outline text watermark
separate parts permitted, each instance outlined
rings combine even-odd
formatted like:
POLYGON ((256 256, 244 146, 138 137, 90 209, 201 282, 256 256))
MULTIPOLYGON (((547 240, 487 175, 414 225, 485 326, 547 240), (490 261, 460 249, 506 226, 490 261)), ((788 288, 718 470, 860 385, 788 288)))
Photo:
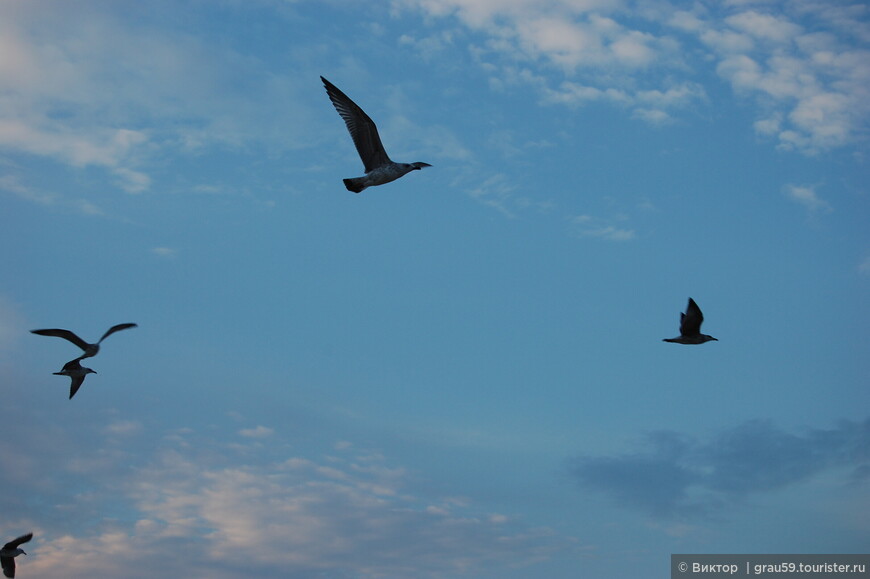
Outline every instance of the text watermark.
POLYGON ((870 554, 745 554, 671 554, 671 579, 758 578, 799 579, 870 579, 870 554))

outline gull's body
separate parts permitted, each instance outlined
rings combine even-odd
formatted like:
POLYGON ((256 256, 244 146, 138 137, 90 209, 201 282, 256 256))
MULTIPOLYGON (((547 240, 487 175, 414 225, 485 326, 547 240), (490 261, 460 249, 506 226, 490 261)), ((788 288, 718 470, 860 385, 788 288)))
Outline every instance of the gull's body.
POLYGON ((80 363, 81 358, 77 358, 66 363, 60 372, 52 373, 55 375, 61 375, 70 377, 71 379, 69 399, 71 400, 81 386, 84 380, 86 375, 92 373, 96 374, 96 372, 89 368, 82 367, 80 363))
POLYGON ((695 345, 702 344, 708 341, 718 341, 717 338, 701 333, 700 328, 704 318, 700 309, 691 297, 689 299, 687 308, 685 313, 681 313, 680 322, 680 336, 675 338, 667 339, 663 339, 663 341, 690 345, 695 345))
POLYGON ((322 76, 320 76, 329 97, 337 111, 344 120, 365 168, 365 176, 342 180, 348 190, 357 193, 368 187, 380 185, 393 181, 412 171, 432 166, 424 162, 404 163, 393 162, 388 156, 382 144, 375 124, 363 110, 340 90, 322 76))
POLYGON ((71 331, 63 329, 49 329, 33 330, 30 332, 38 335, 58 337, 68 340, 83 350, 83 355, 79 358, 82 359, 95 356, 99 351, 101 342, 107 337, 113 333, 125 329, 137 327, 136 323, 124 323, 113 326, 105 332, 98 342, 91 344, 86 342, 71 331))
POLYGON ((28 533, 6 543, 0 550, 0 559, 5 577, 14 578, 16 566, 14 560, 15 557, 21 554, 27 554, 18 546, 31 540, 34 533, 28 533))

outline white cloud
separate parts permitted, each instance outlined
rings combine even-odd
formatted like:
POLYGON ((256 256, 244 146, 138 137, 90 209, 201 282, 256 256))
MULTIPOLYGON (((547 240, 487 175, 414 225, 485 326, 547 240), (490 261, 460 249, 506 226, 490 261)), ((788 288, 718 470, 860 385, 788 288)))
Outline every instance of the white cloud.
POLYGON ((209 146, 240 148, 266 143, 271 149, 310 147, 310 140, 292 138, 307 129, 311 115, 300 113, 297 84, 287 75, 272 74, 260 62, 169 26, 160 26, 146 18, 129 20, 122 9, 88 2, 74 6, 35 0, 32 2, 0 2, 0 150, 46 158, 75 169, 96 167, 105 171, 122 190, 132 193, 147 191, 152 185, 152 174, 170 155, 201 153, 209 146))
POLYGON ((674 117, 677 111, 706 100, 705 92, 692 76, 711 66, 740 95, 754 100, 760 113, 755 128, 759 135, 776 138, 778 147, 810 154, 854 143, 867 129, 870 118, 870 50, 860 44, 870 42, 870 27, 866 24, 867 10, 859 7, 831 7, 825 3, 772 1, 767 3, 730 2, 726 7, 697 4, 690 10, 664 3, 649 7, 640 3, 620 1, 579 2, 556 0, 543 4, 526 0, 500 2, 485 0, 397 0, 393 5, 418 8, 433 17, 454 18, 463 26, 489 35, 488 49, 475 52, 493 78, 527 82, 542 91, 547 101, 572 104, 600 101, 629 106, 633 117, 657 124, 674 117), (641 102, 650 93, 666 94, 684 89, 682 98, 669 100, 667 107, 641 102), (532 63, 551 64, 564 76, 555 82, 534 71, 532 63), (512 64, 504 64, 504 57, 523 65, 526 75, 511 74, 512 64), (489 62, 487 52, 499 55, 489 62))
POLYGON ((26 323, 23 315, 19 313, 19 309, 11 300, 0 294, 0 350, 6 350, 16 343, 20 337, 25 334, 26 323))
POLYGON ((128 436, 137 433, 141 430, 142 426, 141 422, 130 420, 118 420, 107 425, 104 429, 105 434, 120 436, 128 436))
POLYGON ((162 257, 173 257, 177 255, 177 249, 168 247, 156 247, 151 250, 155 255, 162 257))
POLYGON ((584 214, 572 217, 570 221, 576 233, 581 236, 599 238, 604 240, 621 242, 633 240, 635 236, 634 230, 618 227, 613 224, 599 218, 584 214))
POLYGON ((659 109, 650 109, 638 108, 633 111, 632 116, 653 125, 664 124, 672 120, 672 117, 666 112, 659 109))
POLYGON ((474 199, 485 205, 496 209, 505 216, 511 218, 516 217, 513 211, 516 186, 505 174, 498 173, 490 176, 481 183, 468 191, 469 195, 474 199))
POLYGON ((22 184, 19 178, 13 175, 5 175, 0 178, 0 189, 12 193, 21 198, 26 200, 44 205, 50 205, 56 201, 56 195, 36 191, 32 188, 22 184))
POLYGON ((259 425, 254 428, 242 429, 238 432, 241 436, 251 438, 265 438, 270 436, 274 434, 274 430, 268 427, 259 425))
POLYGON ((870 118, 870 83, 870 52, 841 40, 836 30, 843 24, 837 24, 819 7, 803 3, 804 13, 785 11, 777 16, 751 11, 741 12, 726 18, 723 23, 707 22, 699 37, 720 59, 717 68, 718 74, 730 82, 739 93, 753 97, 768 111, 754 125, 759 134, 778 137, 779 147, 812 153, 849 144, 865 129, 870 118), (796 20, 802 17, 811 19, 813 28, 830 28, 819 32, 807 32, 796 20))
POLYGON ((632 92, 611 88, 605 90, 572 82, 563 82, 559 91, 546 89, 545 98, 547 102, 581 105, 596 101, 608 102, 630 108, 633 117, 654 125, 658 125, 674 120, 670 112, 707 99, 704 89, 699 85, 691 83, 659 89, 640 90, 632 92))
POLYGON ((250 455, 257 462, 235 463, 223 452, 164 449, 121 481, 114 480, 112 487, 123 491, 113 499, 127 502, 125 519, 79 526, 75 536, 57 530, 50 520, 38 527, 38 538, 20 572, 40 576, 50 576, 63 568, 65 578, 152 577, 170 570, 177 576, 227 578, 243 575, 263 577, 325 575, 332 577, 413 577, 474 576, 476 571, 528 565, 576 550, 576 542, 546 529, 529 527, 505 514, 479 512, 467 501, 418 497, 407 489, 411 480, 404 469, 392 467, 377 455, 352 453, 345 457, 314 458, 294 457, 273 461, 250 455))
POLYGON ((94 204, 84 199, 79 199, 75 204, 79 210, 83 213, 87 215, 100 216, 104 216, 105 212, 101 208, 94 204))
POLYGON ((760 134, 768 136, 777 134, 780 130, 782 123, 781 115, 776 114, 771 117, 766 119, 760 119, 753 124, 755 131, 760 134))
POLYGON ((750 10, 725 18, 725 23, 735 29, 746 33, 758 39, 783 44, 794 40, 802 31, 801 27, 783 18, 778 18, 771 15, 750 10))
POLYGON ((804 206, 808 211, 813 213, 821 211, 831 211, 831 206, 824 200, 819 197, 815 190, 815 186, 802 186, 790 184, 784 187, 785 195, 793 201, 804 206))

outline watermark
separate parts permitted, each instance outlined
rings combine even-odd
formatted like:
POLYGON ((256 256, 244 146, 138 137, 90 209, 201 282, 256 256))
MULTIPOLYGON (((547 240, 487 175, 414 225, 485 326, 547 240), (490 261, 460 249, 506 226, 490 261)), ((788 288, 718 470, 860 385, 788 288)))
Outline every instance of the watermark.
POLYGON ((758 578, 801 579, 870 579, 870 554, 803 554, 743 554, 671 554, 671 579, 758 578))

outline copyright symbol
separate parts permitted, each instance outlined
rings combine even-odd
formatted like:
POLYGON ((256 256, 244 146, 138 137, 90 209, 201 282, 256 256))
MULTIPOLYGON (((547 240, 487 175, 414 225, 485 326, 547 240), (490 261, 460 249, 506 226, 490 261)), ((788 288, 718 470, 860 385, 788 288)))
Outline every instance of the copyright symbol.
POLYGON ((683 562, 679 563, 678 567, 681 572, 686 572, 688 568, 688 566, 686 562, 683 562))

